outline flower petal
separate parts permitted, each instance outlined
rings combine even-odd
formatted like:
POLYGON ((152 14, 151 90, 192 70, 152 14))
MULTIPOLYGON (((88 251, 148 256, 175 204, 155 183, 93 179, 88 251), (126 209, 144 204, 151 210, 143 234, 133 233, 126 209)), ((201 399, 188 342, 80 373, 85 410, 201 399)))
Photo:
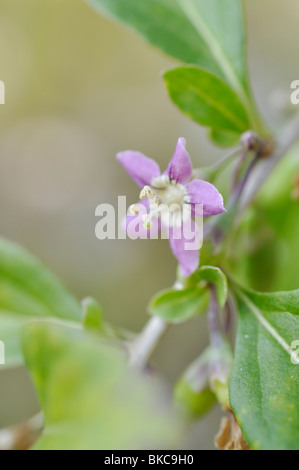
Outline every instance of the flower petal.
POLYGON ((213 185, 205 181, 197 180, 192 180, 186 187, 189 198, 192 205, 199 204, 203 205, 203 215, 204 217, 216 215, 220 214, 226 211, 224 207, 223 197, 213 185))
MULTIPOLYGON (((181 269, 182 274, 184 277, 188 277, 198 268, 199 264, 199 254, 201 243, 199 247, 195 242, 196 249, 190 249, 190 244, 193 244, 188 236, 188 240, 184 235, 184 231, 180 228, 170 230, 170 245, 174 254, 178 261, 181 269)), ((196 233, 196 237, 201 241, 199 229, 196 233)), ((195 224, 193 224, 193 230, 195 230, 195 224)), ((193 242, 195 239, 194 235, 193 242)))
POLYGON ((186 149, 186 142, 184 138, 179 138, 176 149, 173 157, 169 165, 166 173, 167 173, 171 181, 174 181, 178 183, 183 184, 187 183, 190 179, 192 175, 192 165, 190 157, 186 149))
POLYGON ((147 185, 150 185, 152 180, 160 176, 161 172, 158 164, 153 160, 147 157, 140 152, 132 151, 126 151, 118 154, 117 157, 118 162, 121 164, 135 182, 142 188, 147 185))

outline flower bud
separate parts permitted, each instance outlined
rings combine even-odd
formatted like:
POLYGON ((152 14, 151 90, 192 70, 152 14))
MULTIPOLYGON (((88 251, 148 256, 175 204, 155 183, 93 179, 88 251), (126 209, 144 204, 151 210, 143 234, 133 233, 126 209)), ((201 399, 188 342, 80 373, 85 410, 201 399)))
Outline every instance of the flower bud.
POLYGON ((174 397, 175 401, 189 419, 195 419, 200 417, 207 413, 216 403, 216 396, 211 390, 209 384, 209 369, 210 351, 209 347, 197 360, 192 363, 178 381, 175 388, 174 397))
POLYGON ((258 149, 260 147, 261 143, 260 139, 259 138, 255 132, 251 131, 247 131, 241 135, 241 146, 250 151, 254 151, 258 149))
POLYGON ((214 346, 210 348, 209 378, 209 381, 211 389, 215 394, 219 402, 225 407, 229 407, 229 382, 232 370, 233 360, 233 353, 232 348, 230 344, 226 339, 222 338, 222 340, 219 344, 219 346, 214 346))

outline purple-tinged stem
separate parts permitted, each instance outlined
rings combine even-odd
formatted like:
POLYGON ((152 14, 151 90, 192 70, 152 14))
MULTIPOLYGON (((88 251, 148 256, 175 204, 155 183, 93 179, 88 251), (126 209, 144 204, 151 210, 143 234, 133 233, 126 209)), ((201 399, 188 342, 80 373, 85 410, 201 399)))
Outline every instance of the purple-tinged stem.
POLYGON ((254 172, 246 189, 242 195, 239 208, 240 212, 244 211, 254 198, 256 194, 279 162, 285 155, 288 150, 294 145, 299 138, 299 116, 297 113, 294 118, 288 123, 276 140, 276 149, 273 155, 261 162, 254 172))
POLYGON ((245 188, 248 182, 255 167, 259 160, 259 155, 256 155, 252 160, 249 165, 243 178, 233 192, 229 203, 229 207, 233 206, 237 203, 245 188))
POLYGON ((219 306, 217 301, 216 290, 214 286, 210 286, 211 292, 211 296, 210 305, 209 309, 208 316, 210 335, 210 341, 211 345, 215 347, 219 347, 222 343, 222 337, 219 320, 218 316, 219 306))
POLYGON ((248 150, 247 150, 243 152, 238 161, 236 167, 234 171, 232 187, 233 191, 238 187, 239 180, 241 171, 243 164, 248 156, 248 150))

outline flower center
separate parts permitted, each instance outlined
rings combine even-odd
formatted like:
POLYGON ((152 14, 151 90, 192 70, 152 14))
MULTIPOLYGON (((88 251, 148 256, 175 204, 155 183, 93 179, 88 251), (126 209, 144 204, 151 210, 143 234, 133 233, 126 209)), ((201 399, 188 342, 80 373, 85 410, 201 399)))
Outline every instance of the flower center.
POLYGON ((167 175, 162 175, 152 181, 150 188, 151 195, 149 195, 149 198, 152 199, 158 198, 159 199, 153 202, 159 202, 168 206, 177 205, 182 207, 186 200, 187 193, 186 188, 182 185, 170 180, 167 175))
POLYGON ((188 197, 186 188, 182 185, 170 180, 167 175, 163 175, 151 181, 151 186, 145 186, 140 194, 140 199, 149 199, 150 203, 150 213, 144 217, 144 227, 148 229, 151 227, 151 221, 153 217, 161 214, 161 220, 165 225, 178 226, 182 225, 182 215, 184 204, 190 202, 188 197))

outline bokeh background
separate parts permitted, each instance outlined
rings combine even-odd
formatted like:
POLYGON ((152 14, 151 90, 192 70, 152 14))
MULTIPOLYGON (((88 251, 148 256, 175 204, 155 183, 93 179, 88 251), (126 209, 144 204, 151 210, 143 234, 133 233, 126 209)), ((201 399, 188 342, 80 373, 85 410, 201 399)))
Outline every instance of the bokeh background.
MULTIPOLYGON (((6 83, 6 104, 0 107, 0 191, 1 235, 20 243, 47 264, 80 299, 90 294, 100 301, 109 320, 125 327, 139 330, 147 320, 146 306, 151 296, 159 290, 171 286, 174 280, 176 264, 165 241, 97 241, 94 232, 96 223, 95 207, 102 202, 116 204, 118 195, 127 195, 129 204, 136 201, 138 190, 116 162, 115 155, 119 150, 136 149, 158 159, 162 167, 167 165, 180 135, 186 137, 189 151, 195 166, 206 165, 224 153, 210 145, 203 130, 180 115, 167 98, 160 72, 176 63, 146 44, 141 39, 122 27, 99 16, 82 0, 0 0, 0 79, 6 83)), ((299 78, 297 57, 299 3, 292 0, 246 0, 249 35, 249 59, 255 93, 265 116, 273 127, 282 122, 275 106, 277 93, 288 96, 291 81, 299 78)), ((154 360, 170 384, 206 345, 206 326, 204 317, 170 330, 155 354, 154 360)), ((0 428, 16 423, 36 413, 38 405, 25 370, 0 373, 0 428)), ((221 411, 217 409, 191 430, 187 445, 191 448, 213 449, 213 437, 219 426, 221 411)))

